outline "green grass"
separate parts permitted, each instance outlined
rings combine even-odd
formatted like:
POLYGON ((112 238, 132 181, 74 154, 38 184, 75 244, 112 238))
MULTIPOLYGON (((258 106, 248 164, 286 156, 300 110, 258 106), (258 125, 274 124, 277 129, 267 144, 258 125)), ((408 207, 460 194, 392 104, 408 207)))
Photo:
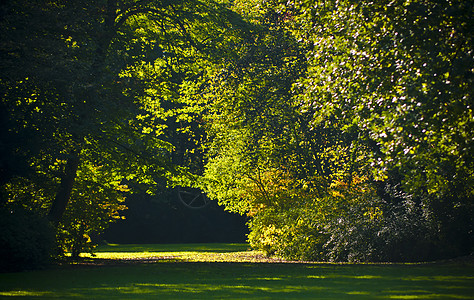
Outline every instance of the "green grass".
POLYGON ((189 243, 191 244, 113 244, 101 245, 95 250, 100 253, 101 252, 183 252, 187 251, 198 252, 228 252, 245 251, 249 249, 249 244, 237 244, 219 243, 199 244, 195 244, 189 243))
POLYGON ((152 263, 107 265, 103 266, 62 266, 48 270, 0 274, 0 297, 9 299, 13 298, 54 299, 141 299, 145 298, 156 299, 210 298, 259 299, 285 299, 302 298, 327 299, 474 299, 474 270, 472 265, 452 264, 333 264, 252 262, 251 257, 260 254, 256 252, 245 252, 246 245, 211 244, 207 245, 190 244, 185 245, 112 245, 101 247, 98 253, 103 258, 133 258, 130 253, 134 253, 139 257, 150 257, 161 258, 152 263), (232 262, 224 262, 226 257, 232 262), (244 258, 239 262, 238 257, 244 258))
MULTIPOLYGON (((205 262, 249 262, 262 261, 254 256, 258 255, 262 257, 262 253, 255 251, 249 251, 249 246, 246 244, 228 244, 217 243, 213 244, 150 244, 138 245, 134 244, 124 245, 120 245, 110 244, 98 247, 94 257, 100 259, 133 259, 137 258, 144 259, 158 259, 170 261, 205 262)), ((83 257, 90 257, 90 255, 83 255, 83 257)))

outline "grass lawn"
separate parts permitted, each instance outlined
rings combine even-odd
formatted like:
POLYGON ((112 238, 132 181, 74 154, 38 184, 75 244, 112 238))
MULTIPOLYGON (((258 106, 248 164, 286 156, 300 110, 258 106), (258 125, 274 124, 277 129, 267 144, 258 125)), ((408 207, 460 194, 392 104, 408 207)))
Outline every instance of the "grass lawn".
POLYGON ((82 264, 58 266, 47 270, 0 274, 0 298, 69 299, 141 299, 145 298, 158 299, 208 298, 283 299, 303 298, 328 299, 474 299, 474 268, 472 264, 453 263, 435 264, 330 264, 308 263, 284 263, 267 260, 261 257, 258 252, 246 251, 247 246, 242 244, 190 244, 186 245, 110 245, 99 248, 97 259, 86 259, 82 264))

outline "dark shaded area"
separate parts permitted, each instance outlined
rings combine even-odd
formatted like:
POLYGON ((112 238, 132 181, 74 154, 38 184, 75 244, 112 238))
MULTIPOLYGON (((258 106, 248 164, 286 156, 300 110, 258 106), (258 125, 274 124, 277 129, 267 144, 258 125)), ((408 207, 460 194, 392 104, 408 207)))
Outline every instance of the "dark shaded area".
POLYGON ((20 208, 10 209, 0 208, 0 272, 4 272, 19 271, 40 268, 49 264, 51 260, 52 249, 54 249, 54 232, 52 227, 46 218, 20 208))
POLYGON ((433 265, 353 265, 318 264, 226 263, 179 263, 166 261, 154 263, 139 263, 122 262, 120 266, 76 266, 59 269, 53 272, 31 272, 0 275, 0 289, 5 295, 18 296, 19 290, 25 298, 48 299, 56 298, 95 299, 282 299, 428 299, 471 299, 474 289, 472 284, 473 268, 454 265, 441 266, 433 265))
POLYGON ((117 253, 122 252, 136 252, 140 253, 145 252, 182 252, 184 251, 214 253, 227 253, 240 252, 249 250, 249 245, 246 243, 194 243, 174 244, 170 244, 111 244, 101 245, 96 250, 97 253, 104 252, 113 252, 117 253))
POLYGON ((126 203, 129 209, 123 212, 124 220, 120 220, 113 224, 99 238, 110 243, 128 244, 155 243, 190 243, 245 242, 248 231, 245 217, 227 212, 213 201, 207 206, 201 209, 189 209, 179 202, 176 190, 170 189, 162 192, 158 195, 152 196, 145 194, 136 194, 128 197, 126 203))

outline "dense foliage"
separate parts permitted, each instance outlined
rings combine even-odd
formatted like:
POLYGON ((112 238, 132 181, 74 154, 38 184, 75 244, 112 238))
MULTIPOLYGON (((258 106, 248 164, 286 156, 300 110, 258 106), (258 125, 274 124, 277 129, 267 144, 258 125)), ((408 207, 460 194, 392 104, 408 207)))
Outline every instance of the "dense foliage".
POLYGON ((193 94, 198 93, 212 69, 208 66, 225 54, 218 51, 224 32, 231 27, 231 19, 239 20, 222 5, 212 2, 188 0, 178 1, 19 1, 2 1, 0 22, 1 32, 0 46, 1 140, 0 149, 1 207, 21 206, 39 215, 47 216, 57 229, 57 241, 60 252, 71 251, 74 256, 89 248, 90 234, 102 231, 124 208, 123 201, 131 183, 151 193, 168 185, 186 182, 190 170, 199 169, 199 149, 195 144, 201 139, 202 127, 196 120, 204 105, 194 102, 193 94))
MULTIPOLYGON (((264 29, 255 50, 250 47, 246 53, 251 57, 227 89, 221 89, 216 113, 212 121, 214 136, 211 142, 207 172, 209 193, 231 210, 251 214, 249 241, 255 247, 290 258, 343 261, 409 261, 469 254, 473 248, 473 134, 472 85, 474 64, 472 44, 472 4, 462 1, 405 1, 354 3, 350 1, 256 1, 252 2, 236 1, 236 7, 264 29), (295 59, 302 51, 306 60, 295 59), (285 37, 272 44, 280 35, 285 37)), ((236 73, 235 68, 229 68, 229 73, 236 73)))
POLYGON ((37 215, 20 208, 9 210, 1 207, 0 212, 0 272, 9 271, 16 271, 27 270, 46 266, 51 260, 53 254, 54 242, 54 231, 51 225, 46 218, 37 215))
POLYGON ((131 185, 151 193, 172 185, 200 187, 229 210, 250 216, 250 245, 288 258, 342 261, 410 261, 468 254, 473 251, 474 142, 473 89, 474 59, 472 35, 473 4, 467 1, 396 0, 388 2, 247 0, 221 1, 190 0, 168 1, 108 0, 84 1, 9 1, 1 3, 0 76, 0 163, 1 207, 11 211, 20 207, 43 217, 47 216, 56 229, 59 253, 70 250, 74 256, 90 248, 90 236, 105 229, 111 220, 118 219, 131 185))

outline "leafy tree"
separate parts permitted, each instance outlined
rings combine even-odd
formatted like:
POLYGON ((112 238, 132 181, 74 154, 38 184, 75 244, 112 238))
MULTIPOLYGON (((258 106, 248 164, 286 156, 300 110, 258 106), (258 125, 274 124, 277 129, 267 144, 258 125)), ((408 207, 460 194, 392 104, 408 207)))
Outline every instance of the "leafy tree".
POLYGON ((183 157, 186 148, 190 153, 200 139, 200 124, 195 121, 206 104, 195 102, 195 96, 206 82, 215 60, 219 60, 218 49, 235 15, 228 13, 224 5, 211 2, 189 0, 175 1, 12 1, 2 2, 1 76, 2 112, 7 118, 3 121, 1 150, 2 154, 2 205, 12 205, 21 198, 23 206, 49 217, 59 230, 59 240, 77 255, 83 248, 83 239, 89 232, 103 229, 105 225, 120 209, 126 182, 135 181, 150 187, 163 186, 162 181, 179 182, 192 169, 183 157), (16 168, 15 161, 20 161, 22 168, 16 168))
POLYGON ((288 257, 306 259, 355 261, 417 260, 466 254, 472 251, 472 102, 472 36, 469 29, 472 25, 472 5, 463 1, 441 3, 429 1, 353 3, 349 1, 326 1, 252 2, 234 1, 235 7, 247 13, 247 17, 276 36, 275 32, 284 32, 291 47, 278 39, 278 45, 305 53, 307 61, 291 67, 286 51, 276 51, 267 40, 255 38, 259 56, 248 50, 250 58, 232 83, 234 88, 220 93, 221 105, 214 119, 214 134, 207 170, 209 193, 233 210, 252 215, 250 241, 256 247, 288 257), (277 52, 287 59, 285 64, 279 64, 277 52), (290 75, 285 70, 300 70, 290 75), (266 66, 261 58, 267 58, 266 66))
POLYGON ((402 197, 391 197, 387 190, 392 186, 399 184, 398 193, 404 193, 424 211, 419 222, 428 221, 436 232, 431 237, 438 248, 446 248, 444 255, 468 254, 472 247, 472 201, 473 197, 472 182, 472 89, 472 36, 469 29, 472 25, 472 4, 462 1, 447 2, 425 1, 394 1, 387 5, 383 2, 363 3, 356 5, 349 2, 329 2, 313 4, 298 2, 292 7, 300 13, 294 18, 301 21, 295 31, 299 37, 312 44, 313 49, 308 54, 310 69, 308 79, 301 82, 305 87, 301 98, 307 108, 313 112, 315 123, 327 122, 333 119, 337 120, 338 128, 346 132, 355 131, 359 134, 358 140, 371 145, 368 164, 372 167, 373 180, 378 180, 384 191, 379 192, 379 196, 395 205, 402 197))
POLYGON ((102 230, 122 207, 128 182, 142 183, 150 193, 167 184, 201 187, 230 210, 251 215, 249 240, 253 246, 286 257, 327 260, 409 260, 466 254, 472 251, 473 182, 472 47, 472 4, 465 1, 404 1, 356 3, 349 1, 246 1, 216 2, 200 0, 159 1, 8 1, 1 4, 0 74, 1 205, 12 209, 20 206, 49 217, 58 229, 58 240, 75 255, 87 247, 87 234, 102 230))

